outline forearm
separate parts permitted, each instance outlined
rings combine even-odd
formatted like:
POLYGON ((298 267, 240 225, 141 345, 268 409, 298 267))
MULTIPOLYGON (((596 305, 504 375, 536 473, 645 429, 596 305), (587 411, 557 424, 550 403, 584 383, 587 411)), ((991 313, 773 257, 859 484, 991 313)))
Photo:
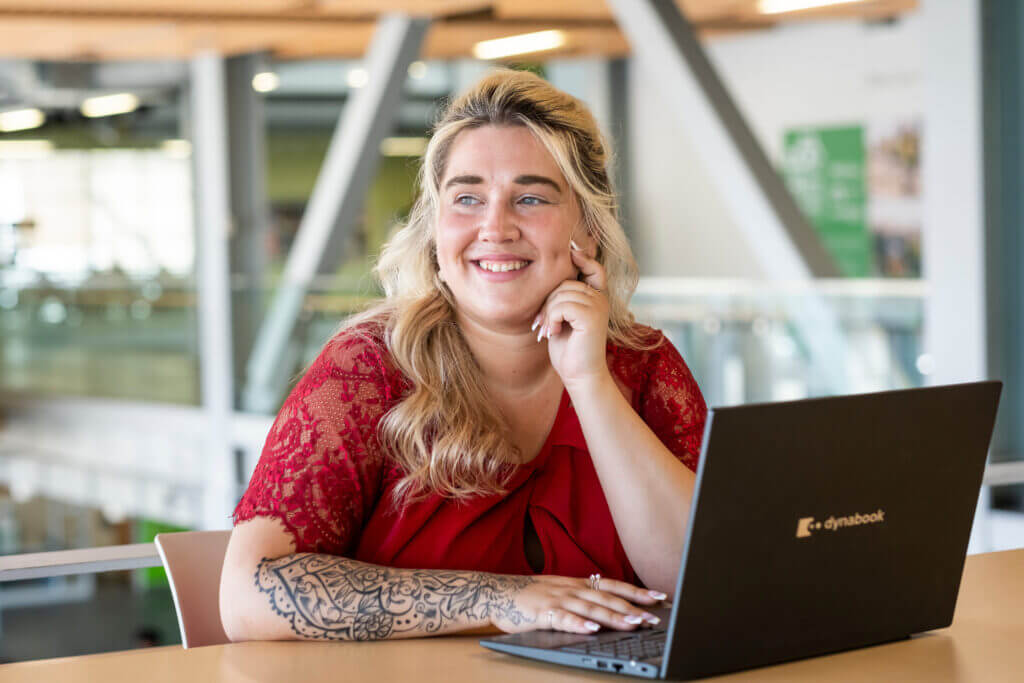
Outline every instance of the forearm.
POLYGON ((646 586, 670 594, 674 592, 696 476, 670 452, 635 411, 609 376, 606 380, 569 391, 617 531, 630 562, 646 586))
POLYGON ((513 604, 513 596, 531 582, 531 578, 471 571, 400 569, 378 566, 339 556, 303 553, 286 555, 276 559, 263 558, 257 565, 252 580, 261 603, 259 609, 248 612, 245 626, 230 634, 233 639, 375 640, 435 635, 487 627, 496 616, 513 621, 527 619, 513 604))

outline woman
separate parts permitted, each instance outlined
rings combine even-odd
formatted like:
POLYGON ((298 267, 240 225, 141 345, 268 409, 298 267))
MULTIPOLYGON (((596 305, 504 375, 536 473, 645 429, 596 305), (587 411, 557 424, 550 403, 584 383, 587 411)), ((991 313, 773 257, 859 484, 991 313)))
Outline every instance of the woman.
POLYGON ((658 621, 647 609, 674 591, 706 409, 699 390, 677 350, 657 331, 635 324, 627 308, 638 273, 616 213, 606 144, 585 105, 528 72, 497 71, 449 105, 428 146, 420 176, 421 191, 407 224, 384 249, 377 268, 387 295, 383 303, 349 320, 328 343, 281 408, 247 491, 239 504, 222 576, 221 614, 231 639, 363 639, 402 638, 494 627, 510 633, 544 628, 586 634, 605 628, 629 630, 658 621))

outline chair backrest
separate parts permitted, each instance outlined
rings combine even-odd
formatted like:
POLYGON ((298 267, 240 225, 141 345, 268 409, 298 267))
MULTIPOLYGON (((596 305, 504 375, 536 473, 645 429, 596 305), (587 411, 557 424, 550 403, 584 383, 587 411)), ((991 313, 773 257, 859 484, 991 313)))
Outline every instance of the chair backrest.
POLYGON ((200 531, 196 532, 164 533, 155 535, 155 543, 168 576, 180 627, 182 646, 186 648, 228 643, 228 638, 223 628, 219 610, 219 589, 222 567, 231 531, 200 531))

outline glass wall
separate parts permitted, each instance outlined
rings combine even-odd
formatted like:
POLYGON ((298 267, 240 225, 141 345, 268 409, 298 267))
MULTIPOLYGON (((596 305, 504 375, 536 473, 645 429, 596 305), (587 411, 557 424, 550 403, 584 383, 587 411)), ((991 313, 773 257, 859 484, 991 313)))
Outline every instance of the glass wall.
MULTIPOLYGON (((70 110, 34 130, 0 134, 0 493, 0 555, 150 541, 157 532, 199 527, 207 475, 197 319, 195 179, 185 64, 152 66, 164 85, 133 111, 89 121, 70 110)), ((679 113, 667 112, 643 77, 615 91, 605 59, 530 65, 588 103, 622 155, 619 168, 631 237, 643 276, 631 308, 639 321, 662 328, 682 353, 712 406, 922 386, 933 368, 922 342, 926 289, 918 258, 927 227, 920 224, 915 137, 923 112, 907 106, 907 91, 893 87, 882 59, 868 69, 818 65, 803 72, 784 60, 806 59, 792 44, 876 47, 886 55, 884 30, 901 32, 893 63, 902 74, 914 58, 918 30, 870 26, 862 34, 838 21, 815 34, 733 36, 711 51, 771 159, 786 173, 811 220, 845 265, 846 277, 797 285, 767 281, 754 246, 731 223, 692 146, 681 143, 679 113), (810 107, 793 81, 816 83, 834 73, 845 106, 865 99, 862 79, 872 77, 871 110, 840 121, 824 99, 810 107), (772 78, 782 73, 789 95, 771 100, 772 78), (816 154, 835 152, 825 166, 809 164, 816 154)), ((259 414, 248 414, 242 398, 248 378, 245 365, 275 295, 338 118, 366 79, 358 61, 269 62, 252 87, 257 93, 265 165, 252 208, 268 217, 257 229, 233 216, 231 289, 236 310, 253 304, 255 316, 234 318, 236 412, 231 423, 231 468, 237 489, 247 480, 267 429, 286 393, 343 319, 381 295, 371 272, 377 253, 412 205, 420 155, 440 106, 488 67, 476 62, 417 62, 410 70, 394 133, 385 140, 361 216, 332 242, 282 351, 275 402, 259 414), (256 269, 238 267, 247 249, 258 256, 256 269)), ((1 657, 20 660, 178 641, 164 576, 156 571, 0 584, 1 657), (102 636, 81 627, 90 612, 111 616, 102 636), (30 634, 77 631, 85 638, 36 642, 30 634)), ((1005 518, 998 541, 1020 537, 1016 519, 1005 518)))
POLYGON ((189 404, 198 403, 194 273, 195 251, 192 206, 191 170, 185 142, 171 139, 156 148, 66 149, 43 137, 35 140, 0 141, 0 231, 4 236, 0 264, 0 388, 11 391, 144 400, 189 404))

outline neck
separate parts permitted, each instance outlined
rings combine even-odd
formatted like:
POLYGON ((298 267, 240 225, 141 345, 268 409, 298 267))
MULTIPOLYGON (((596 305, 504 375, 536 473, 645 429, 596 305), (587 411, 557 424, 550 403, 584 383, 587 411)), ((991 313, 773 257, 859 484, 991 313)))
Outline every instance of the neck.
POLYGON ((482 371, 486 384, 490 387, 499 387, 502 392, 512 394, 530 394, 558 378, 549 359, 546 341, 537 342, 536 333, 527 327, 521 329, 495 330, 456 312, 456 317, 461 331, 482 371))

